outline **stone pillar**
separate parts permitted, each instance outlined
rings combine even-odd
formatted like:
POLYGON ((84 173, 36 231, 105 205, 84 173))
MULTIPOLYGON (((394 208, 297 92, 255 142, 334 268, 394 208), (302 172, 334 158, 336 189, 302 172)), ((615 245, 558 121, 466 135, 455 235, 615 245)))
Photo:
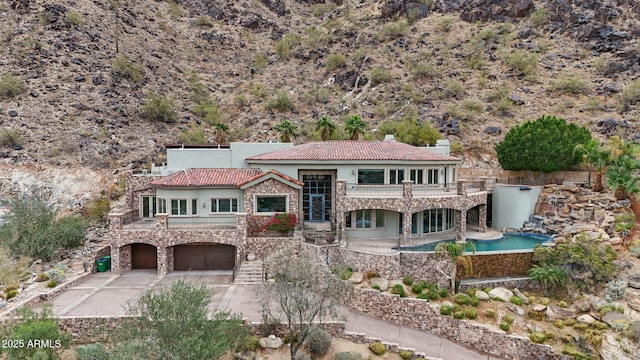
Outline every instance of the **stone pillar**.
POLYGON ((456 233, 455 235, 456 241, 466 241, 466 231, 467 215, 467 211, 465 210, 459 210, 461 211, 456 211, 456 227, 455 225, 456 233))
POLYGON ((403 186, 403 197, 406 199, 411 199, 413 196, 413 181, 411 180, 404 180, 401 182, 403 186))
POLYGON ((166 276, 168 272, 167 256, 167 252, 166 248, 163 243, 163 242, 160 243, 157 249, 157 257, 158 275, 161 276, 166 276))
MULTIPOLYGON (((122 230, 123 222, 123 218, 124 214, 120 213, 110 213, 109 216, 110 244, 111 250, 111 268, 112 274, 120 275, 123 271, 122 267, 120 263, 120 250, 119 246, 120 232, 122 230)), ((95 264, 89 264, 93 267, 95 264)))
POLYGON ((157 223, 158 228, 166 230, 168 227, 168 214, 166 213, 159 213, 155 215, 155 216, 157 223))
POLYGON ((110 252, 111 260, 111 271, 113 275, 119 275, 123 273, 123 271, 120 262, 120 250, 117 244, 112 241, 111 246, 111 254, 110 252))
POLYGON ((456 184, 457 188, 457 195, 467 196, 467 186, 466 182, 462 181, 458 181, 456 184))
POLYGON ((235 226, 238 238, 242 244, 245 244, 247 240, 248 234, 247 223, 248 225, 248 214, 246 213, 236 213, 235 220, 235 226))
POLYGON ((339 243, 343 246, 347 246, 346 230, 345 225, 344 207, 344 203, 346 195, 346 179, 336 179, 336 197, 335 202, 336 214, 335 218, 336 224, 337 239, 339 243))
POLYGON ((487 227, 486 223, 487 217, 487 208, 486 204, 480 204, 479 207, 479 231, 482 232, 486 232, 487 227))
POLYGON ((412 215, 411 211, 404 211, 403 214, 402 234, 401 243, 400 245, 410 245, 411 243, 411 237, 412 219, 412 215))

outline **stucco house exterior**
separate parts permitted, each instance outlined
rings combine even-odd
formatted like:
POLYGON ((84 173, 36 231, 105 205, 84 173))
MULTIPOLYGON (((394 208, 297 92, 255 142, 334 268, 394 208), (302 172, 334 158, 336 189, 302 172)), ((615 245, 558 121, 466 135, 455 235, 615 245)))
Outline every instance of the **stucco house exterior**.
POLYGON ((146 173, 132 175, 127 179, 125 212, 110 214, 112 270, 119 273, 134 268, 157 268, 161 275, 173 270, 202 269, 235 269, 249 253, 263 257, 288 243, 302 240, 304 231, 297 231, 294 236, 256 236, 256 230, 276 213, 292 213, 297 216, 301 229, 308 228, 331 232, 336 241, 347 248, 352 241, 371 242, 393 239, 399 245, 406 245, 426 236, 440 235, 445 238, 465 239, 467 223, 473 223, 482 232, 486 227, 487 193, 482 182, 456 181, 456 170, 461 160, 448 154, 448 142, 435 147, 417 147, 398 142, 390 138, 383 141, 354 141, 348 140, 315 142, 299 145, 288 143, 232 143, 228 146, 167 146, 167 163, 160 166, 155 165, 146 173))

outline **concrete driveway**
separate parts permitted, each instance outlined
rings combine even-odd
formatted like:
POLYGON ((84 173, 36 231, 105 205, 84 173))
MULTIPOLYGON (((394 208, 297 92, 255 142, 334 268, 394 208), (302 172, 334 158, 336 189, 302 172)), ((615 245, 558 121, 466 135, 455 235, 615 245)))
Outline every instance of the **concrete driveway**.
MULTIPOLYGON (((231 284, 232 276, 229 271, 187 271, 173 272, 163 277, 158 277, 156 270, 133 270, 118 276, 112 276, 110 272, 92 274, 56 297, 51 302, 54 314, 59 317, 94 316, 114 316, 126 314, 127 305, 134 303, 145 291, 153 289, 164 289, 170 287, 173 282, 182 279, 197 283, 202 283, 213 290, 213 296, 210 305, 210 312, 225 311, 240 315, 249 322, 260 322, 262 318, 259 296, 260 286, 231 284)), ((370 337, 378 338, 385 342, 397 343, 402 347, 414 348, 418 352, 424 353, 427 357, 451 360, 484 359, 493 360, 498 358, 469 349, 439 336, 376 319, 349 308, 341 308, 340 319, 346 322, 346 331, 365 334, 370 337)))

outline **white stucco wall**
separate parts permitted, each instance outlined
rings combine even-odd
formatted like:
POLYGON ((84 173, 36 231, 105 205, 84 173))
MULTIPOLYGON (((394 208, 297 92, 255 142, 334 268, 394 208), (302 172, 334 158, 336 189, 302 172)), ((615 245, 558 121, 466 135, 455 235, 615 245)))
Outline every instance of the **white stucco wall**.
POLYGON ((513 228, 521 228, 524 222, 534 213, 536 202, 541 191, 541 187, 528 186, 506 185, 498 184, 493 189, 493 210, 492 217, 494 229, 500 230, 506 227, 513 228))

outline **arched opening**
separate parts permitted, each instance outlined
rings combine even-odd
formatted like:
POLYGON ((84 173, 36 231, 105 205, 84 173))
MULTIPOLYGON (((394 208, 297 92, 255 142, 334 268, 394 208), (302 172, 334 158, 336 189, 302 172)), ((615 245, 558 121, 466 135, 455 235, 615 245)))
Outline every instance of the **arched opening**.
POLYGON ((151 245, 139 243, 132 243, 131 246, 131 269, 157 269, 157 248, 151 245))

